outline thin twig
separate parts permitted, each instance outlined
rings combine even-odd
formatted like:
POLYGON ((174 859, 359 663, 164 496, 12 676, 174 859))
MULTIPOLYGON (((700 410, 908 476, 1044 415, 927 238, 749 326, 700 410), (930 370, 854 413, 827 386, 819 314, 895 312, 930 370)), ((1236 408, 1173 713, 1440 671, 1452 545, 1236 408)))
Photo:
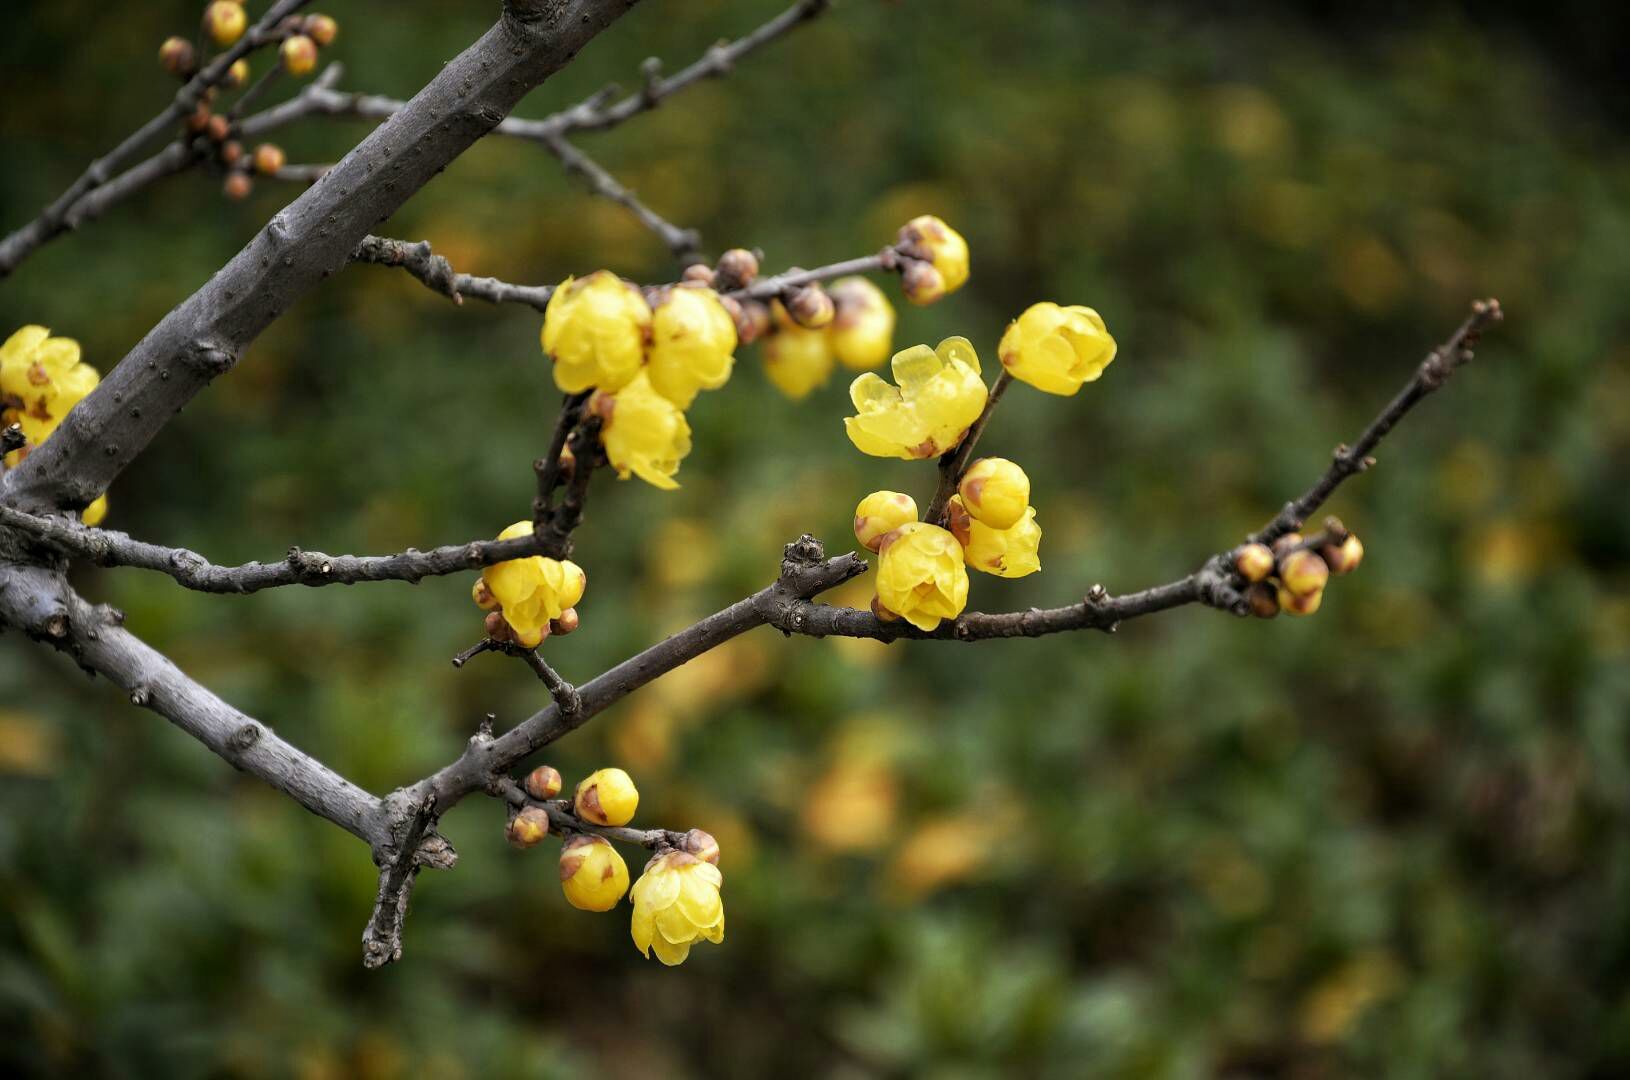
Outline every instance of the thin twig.
POLYGON ((448 297, 461 306, 465 295, 496 304, 508 302, 522 303, 540 312, 545 310, 554 290, 554 285, 538 286, 515 285, 489 277, 476 277, 454 271, 447 259, 434 253, 428 241, 414 243, 369 235, 362 240, 350 258, 355 262, 401 267, 433 291, 448 297))
POLYGON ((559 159, 566 170, 584 178, 595 193, 625 207, 666 245, 676 260, 684 262, 700 247, 700 235, 695 229, 681 228, 668 221, 637 198, 633 191, 621 184, 614 175, 561 136, 550 135, 541 142, 559 159))
POLYGON ((549 444, 544 456, 533 461, 537 480, 537 493, 533 503, 534 530, 543 528, 550 516, 553 506, 553 494, 560 481, 563 468, 562 460, 569 436, 578 420, 583 404, 588 398, 590 391, 566 395, 549 444))
POLYGON ((532 798, 512 778, 505 776, 496 780, 489 788, 491 794, 519 810, 532 807, 544 810, 548 814, 551 833, 564 837, 576 834, 586 834, 652 849, 662 846, 678 847, 684 840, 684 832, 665 829, 637 829, 625 826, 607 826, 588 821, 577 815, 571 801, 566 799, 537 800, 532 798))

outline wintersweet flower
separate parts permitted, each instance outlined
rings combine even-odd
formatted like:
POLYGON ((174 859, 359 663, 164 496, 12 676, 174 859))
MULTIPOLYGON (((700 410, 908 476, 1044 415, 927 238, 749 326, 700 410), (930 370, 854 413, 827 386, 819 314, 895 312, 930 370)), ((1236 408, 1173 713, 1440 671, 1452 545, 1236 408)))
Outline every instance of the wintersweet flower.
POLYGON ((870 371, 855 378, 849 393, 858 414, 845 420, 847 434, 858 449, 873 456, 918 459, 939 455, 955 446, 982 412, 987 399, 987 389, 981 378, 978 355, 966 338, 954 337, 943 340, 935 350, 921 344, 893 355, 892 369, 898 388, 870 371))
POLYGON ((546 308, 541 338, 543 350, 553 359, 555 384, 565 393, 576 393, 595 388, 610 392, 624 388, 639 372, 644 361, 644 350, 652 328, 652 312, 638 289, 603 269, 580 279, 569 277, 557 287, 546 308))
POLYGON ((600 768, 580 782, 575 792, 574 807, 579 817, 599 825, 612 826, 626 825, 633 818, 638 805, 639 794, 629 774, 621 768, 600 768))
POLYGON ((96 527, 105 519, 109 506, 107 496, 103 494, 93 501, 81 512, 81 521, 83 525, 90 527, 96 527))
POLYGON ((1045 392, 1067 396, 1075 394, 1084 382, 1095 381, 1115 358, 1117 346, 1096 310, 1081 306, 1062 307, 1053 302, 1041 302, 1033 305, 1012 322, 999 341, 998 350, 1000 361, 1012 376, 1045 392))
POLYGON ((691 431, 683 412, 670 400, 655 391, 647 375, 643 371, 614 394, 599 399, 595 406, 605 418, 601 438, 609 460, 621 479, 627 479, 631 473, 659 489, 672 490, 680 486, 673 478, 682 460, 691 450, 691 431))
MULTIPOLYGON (((539 556, 531 556, 498 563, 483 569, 482 580, 521 645, 531 648, 541 643, 550 620, 559 618, 565 609, 574 607, 582 598, 586 588, 586 575, 574 562, 539 556)), ((529 520, 513 523, 499 534, 499 541, 533 534, 533 525, 529 520)), ((479 606, 483 603, 479 597, 474 597, 479 606)))
POLYGON ((959 493, 968 512, 973 518, 994 529, 1009 529, 1022 518, 1030 500, 1030 481, 1021 467, 1008 459, 992 457, 978 459, 965 472, 959 484, 959 493))
POLYGON ((763 357, 766 376, 784 395, 795 400, 801 399, 826 382, 834 366, 834 356, 829 330, 811 330, 800 326, 791 319, 777 300, 772 306, 773 331, 764 338, 763 357))
POLYGON ((653 857, 631 891, 634 909, 630 928, 635 945, 648 958, 653 948, 660 962, 671 967, 685 961, 693 944, 705 940, 717 944, 723 941, 725 922, 721 895, 722 875, 716 866, 684 851, 668 851, 653 857))
MULTIPOLYGON (((0 346, 0 427, 18 423, 30 444, 37 445, 45 441, 71 409, 97 386, 100 376, 94 367, 82 362, 79 343, 69 338, 51 337, 47 328, 35 325, 21 327, 0 346)), ((17 465, 27 448, 6 456, 7 466, 17 465)))
POLYGON ((896 319, 895 310, 881 289, 865 277, 845 277, 834 282, 828 290, 835 304, 836 314, 829 331, 832 349, 838 360, 847 367, 856 370, 873 369, 890 355, 896 319))
POLYGON ((599 912, 610 911, 629 889, 629 873, 623 858, 607 840, 598 836, 577 834, 564 844, 559 859, 559 872, 563 893, 570 904, 581 910, 599 912))
POLYGON ((857 505, 854 518, 854 530, 858 541, 869 550, 877 552, 884 536, 903 525, 918 520, 918 509, 915 502, 910 496, 903 493, 883 490, 871 493, 857 505))
POLYGON ((1041 530, 1035 521, 1036 510, 1028 505, 1018 521, 1008 529, 996 529, 971 516, 960 495, 950 499, 949 522, 951 531, 963 546, 968 567, 986 573, 1005 578, 1020 578, 1040 570, 1039 549, 1041 530))
POLYGON ((907 522, 882 538, 877 579, 877 595, 883 607, 924 631, 933 631, 942 619, 955 618, 966 606, 968 585, 963 548, 951 533, 938 526, 922 522, 907 522))
POLYGON ((907 254, 930 262, 944 284, 941 294, 957 291, 969 277, 969 248, 963 236, 935 215, 923 215, 913 219, 900 229, 899 248, 907 254))
POLYGON ((711 288, 697 284, 682 284, 667 290, 653 310, 651 342, 648 358, 651 387, 682 409, 689 407, 701 389, 720 389, 731 376, 737 339, 735 321, 711 288))

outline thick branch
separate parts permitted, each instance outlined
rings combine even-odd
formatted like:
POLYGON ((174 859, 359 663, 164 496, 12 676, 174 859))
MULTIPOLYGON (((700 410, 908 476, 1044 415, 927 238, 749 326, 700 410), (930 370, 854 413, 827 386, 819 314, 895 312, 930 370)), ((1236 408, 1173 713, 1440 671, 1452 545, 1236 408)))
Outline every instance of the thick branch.
POLYGON ((234 367, 245 348, 310 287, 342 267, 369 231, 502 119, 524 94, 567 63, 587 41, 627 9, 630 0, 563 0, 557 3, 511 1, 499 23, 447 65, 403 110, 372 132, 328 173, 276 216, 233 260, 154 328, 21 466, 7 474, 3 502, 27 510, 85 506, 107 488, 175 414, 213 379, 234 367))

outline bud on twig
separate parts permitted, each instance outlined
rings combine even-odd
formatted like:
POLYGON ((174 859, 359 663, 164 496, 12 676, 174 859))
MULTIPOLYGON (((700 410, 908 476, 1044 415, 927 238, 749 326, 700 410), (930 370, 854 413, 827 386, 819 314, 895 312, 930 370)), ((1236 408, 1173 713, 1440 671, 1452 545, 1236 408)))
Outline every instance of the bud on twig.
POLYGON ((231 123, 226 116, 219 114, 211 115, 206 123, 205 132, 212 141, 219 143, 224 142, 231 133, 231 123))
POLYGON ((223 185, 223 192, 226 197, 234 201, 242 201, 251 193, 253 185, 249 175, 245 172, 238 170, 234 170, 227 175, 223 185))
POLYGON ((718 865, 720 857, 720 850, 717 840, 704 830, 694 828, 685 833, 679 845, 680 849, 705 862, 718 865))
POLYGON ((835 316, 835 306, 830 296, 820 284, 812 283, 795 290, 785 302, 787 312, 795 322, 807 329, 821 329, 830 324, 835 316))
POLYGON ((317 60, 317 45, 311 38, 300 33, 285 39, 280 50, 280 55, 283 66, 292 76, 301 77, 309 74, 314 70, 317 60))
POLYGON ((912 304, 923 305, 934 303, 945 295, 946 289, 943 275, 930 263, 919 260, 909 259, 904 261, 901 277, 902 290, 912 304))
POLYGON ((575 632, 580 626, 580 616, 574 606, 563 609, 559 618, 551 621, 551 629, 553 633, 565 635, 575 632))
POLYGON ((1246 601, 1251 613, 1258 618, 1269 619, 1278 615, 1280 608, 1276 588, 1264 581, 1259 581, 1250 585, 1245 592, 1246 601))
POLYGON ((317 45, 325 47, 331 45, 337 36, 338 30, 337 21, 328 15, 320 14, 313 14, 306 17, 303 27, 305 34, 311 38, 317 45))
POLYGON ((549 765, 540 765, 530 772, 525 779, 524 786, 528 795, 540 801, 552 798, 561 790, 563 781, 560 773, 549 765))
POLYGON ((518 812, 507 824, 506 835, 510 843, 517 848, 526 849, 536 845, 549 835, 549 818, 546 811, 538 807, 526 807, 518 812))
POLYGON ((759 275, 759 261, 753 252, 740 248, 734 248, 723 253, 718 261, 716 268, 716 278, 717 286, 722 292, 749 286, 759 275))
POLYGON ((284 152, 279 146, 269 143, 262 143, 256 149, 254 155, 254 167, 256 171, 264 175, 274 175, 284 166, 286 159, 284 152))
POLYGON ((1274 555, 1267 546, 1259 543, 1247 543, 1235 551, 1234 565, 1239 574, 1249 582, 1260 582, 1272 573, 1275 563, 1274 555))
POLYGON ((215 0, 206 7, 203 17, 203 28, 216 45, 224 48, 237 42, 242 36, 247 26, 247 15, 241 3, 236 0, 215 0))
POLYGON ((189 79, 197 70, 196 51, 192 43, 180 37, 172 36, 162 43, 158 54, 161 67, 169 74, 179 79, 189 79))
POLYGON ((1349 533, 1346 538, 1340 545, 1328 544, 1321 547, 1321 555, 1329 567, 1331 573, 1338 575, 1350 573, 1358 567, 1363 558, 1364 548, 1356 534, 1349 533))
POLYGON ((703 263, 692 263, 684 268, 681 277, 683 281, 698 283, 710 287, 714 284, 716 275, 714 270, 703 263))

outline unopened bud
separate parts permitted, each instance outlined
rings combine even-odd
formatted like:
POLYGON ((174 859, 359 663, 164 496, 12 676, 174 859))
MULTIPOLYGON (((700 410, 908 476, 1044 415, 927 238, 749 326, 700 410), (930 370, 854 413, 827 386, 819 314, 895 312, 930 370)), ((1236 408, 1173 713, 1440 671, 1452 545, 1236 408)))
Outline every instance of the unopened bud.
POLYGON ((963 547, 967 548, 972 542, 972 523, 973 519, 959 494, 949 499, 946 510, 946 527, 963 547))
POLYGON ((472 587, 471 594, 473 602, 482 610, 491 612, 499 606, 499 602, 497 598, 491 591, 484 578, 478 578, 472 587))
POLYGON ((992 457, 978 459, 965 472, 959 484, 958 491, 969 514, 994 530, 1007 530, 1019 522, 1029 505, 1030 481, 1021 467, 1006 458, 992 457))
POLYGON ((692 263, 683 270, 681 277, 682 281, 694 282, 711 287, 715 281, 715 270, 702 263, 692 263))
POLYGON ((1265 581, 1259 581, 1250 585, 1246 590, 1244 595, 1251 614, 1259 618, 1267 619, 1275 617, 1279 613, 1280 607, 1276 588, 1265 581))
POLYGON ((1300 548, 1280 560, 1278 569, 1280 579, 1284 587, 1297 596, 1305 596, 1323 590, 1330 574, 1328 566, 1318 554, 1310 550, 1300 548))
POLYGON ((569 903, 581 910, 600 912, 609 911, 619 902, 628 889, 629 876, 626 864, 609 842, 602 837, 579 834, 572 837, 563 845, 559 862, 559 871, 563 892, 569 903))
POLYGON ((736 315, 736 324, 739 341, 743 344, 749 344, 767 334, 771 328, 773 319, 770 307, 761 301, 753 299, 739 301, 739 315, 736 315))
POLYGON ((315 68, 317 61, 317 45, 311 38, 300 33, 286 39, 281 46, 280 53, 283 66, 293 76, 302 77, 311 73, 315 68))
POLYGON ((944 276, 930 263, 919 260, 906 260, 901 273, 902 289, 908 301, 919 306, 931 304, 944 297, 946 290, 944 276))
POLYGON ((875 596, 871 599, 870 608, 871 612, 880 622, 887 623, 897 622, 900 616, 884 606, 881 602, 879 597, 875 596))
POLYGON ((320 14, 313 14, 306 17, 303 28, 306 35, 310 37, 317 45, 325 47, 332 44, 337 37, 338 29, 337 21, 328 15, 320 14))
POLYGON ((717 840, 709 833, 703 830, 693 828, 686 833, 680 842, 680 849, 705 862, 718 865, 720 857, 720 850, 717 840))
POLYGON ((246 198, 251 193, 253 185, 249 175, 243 171, 234 170, 228 174, 223 184, 223 192, 226 197, 235 201, 240 201, 246 198))
POLYGON ((754 253, 746 249, 734 248, 723 253, 718 261, 716 269, 717 287, 724 291, 749 286, 759 275, 759 262, 754 253))
POLYGON ((283 150, 275 144, 263 143, 256 147, 254 154, 254 167, 256 171, 264 175, 274 175, 283 168, 286 162, 286 156, 283 150))
POLYGON ((561 789, 563 781, 560 773, 549 765, 540 765, 531 771, 525 779, 524 786, 528 795, 540 801, 550 799, 557 795, 561 789))
POLYGON ((918 520, 918 509, 914 500, 908 494, 885 490, 874 492, 864 498, 856 507, 854 519, 854 533, 862 546, 874 552, 878 551, 883 537, 904 524, 918 520))
POLYGON ((1271 550, 1276 557, 1284 555, 1292 549, 1304 542, 1304 536, 1299 532, 1289 532, 1274 540, 1271 546, 1271 550))
POLYGON ((1250 582, 1261 582, 1271 574, 1274 568, 1275 560, 1272 551, 1265 545, 1253 542, 1243 545, 1235 551, 1234 565, 1239 574, 1250 582))
POLYGON ((551 621, 551 631, 564 636, 573 632, 580 627, 580 617, 574 606, 563 609, 560 618, 551 621))
POLYGON ((513 640, 513 634, 507 621, 500 610, 495 610, 488 613, 484 620, 484 629, 487 637, 493 641, 507 642, 513 640))
POLYGON ((167 39, 162 43, 158 54, 161 67, 169 74, 180 79, 190 78, 196 71, 197 67, 195 49, 192 43, 178 36, 174 36, 167 39))
POLYGON ((221 162, 229 167, 236 165, 244 157, 244 149, 240 141, 234 140, 229 140, 222 145, 220 151, 221 162))
POLYGON ((1277 603, 1281 610, 1291 615, 1302 616, 1310 615, 1316 612, 1322 603, 1323 589, 1302 595, 1298 595, 1281 586, 1277 591, 1277 603))
POLYGON ((223 142, 227 139, 231 131, 231 123, 225 115, 215 114, 210 116, 205 128, 205 134, 213 141, 218 143, 223 142))
POLYGON ((250 75, 250 67, 246 58, 240 58, 231 65, 219 84, 222 89, 233 90, 241 87, 247 83, 250 75))
POLYGON ((535 846, 549 835, 549 817, 544 809, 537 807, 526 807, 519 811, 507 824, 506 831, 507 840, 516 848, 525 849, 535 846))
POLYGON ((622 768, 600 768, 578 784, 574 801, 576 812, 581 819, 601 825, 612 826, 626 825, 634 816, 639 800, 638 792, 630 776, 622 768))
POLYGON ((819 283, 812 283, 795 290, 785 303, 788 313, 795 322, 807 329, 820 329, 830 325, 835 315, 835 306, 830 296, 819 283))
POLYGON ((1333 574, 1340 575, 1350 573, 1358 567, 1363 558, 1364 548, 1356 534, 1349 533, 1346 538, 1340 545, 1328 544, 1321 549, 1321 554, 1333 574))
POLYGON ((215 0, 206 7, 203 17, 203 27, 215 44, 222 47, 230 46, 239 40, 247 27, 247 15, 241 3, 236 0, 215 0))
POLYGON ((208 105, 201 101, 186 118, 185 125, 188 131, 193 134, 202 134, 208 126, 212 114, 208 105))

